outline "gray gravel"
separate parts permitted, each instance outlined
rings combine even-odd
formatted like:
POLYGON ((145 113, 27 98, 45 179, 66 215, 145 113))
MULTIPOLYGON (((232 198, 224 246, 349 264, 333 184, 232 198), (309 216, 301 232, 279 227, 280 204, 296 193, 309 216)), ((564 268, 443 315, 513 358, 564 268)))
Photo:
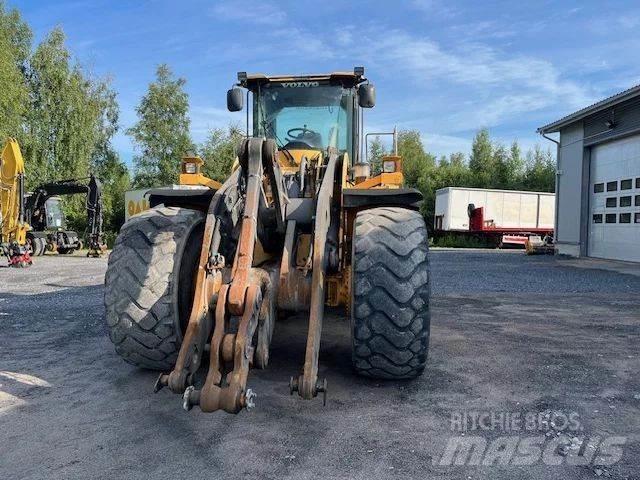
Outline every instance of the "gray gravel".
MULTIPOLYGON (((438 280, 433 284, 433 293, 437 295, 447 295, 452 293, 471 294, 492 292, 515 293, 560 294, 566 293, 629 294, 640 292, 640 276, 624 275, 611 271, 566 265, 581 264, 562 257, 547 255, 526 256, 521 250, 476 250, 470 251, 433 249, 432 254, 432 269, 438 280)), ((579 261, 596 263, 589 259, 579 261)), ((640 272, 640 266, 636 269, 640 272)))
MULTIPOLYGON (((567 266, 564 260, 551 257, 528 257, 516 252, 463 252, 433 251, 433 320, 430 359, 425 375, 413 382, 373 382, 351 374, 348 321, 333 313, 326 318, 319 373, 329 379, 329 403, 323 408, 320 400, 306 402, 288 395, 287 380, 300 369, 304 353, 305 316, 294 316, 277 325, 269 369, 251 373, 249 383, 258 394, 257 409, 234 416, 181 411, 179 397, 163 391, 156 395, 151 393, 156 374, 135 369, 121 361, 104 335, 102 302, 105 259, 44 257, 28 270, 0 269, 0 478, 67 479, 112 478, 345 478, 368 479, 409 478, 566 479, 637 478, 640 470, 640 355, 640 278, 608 271, 567 266), (624 435, 626 439, 622 460, 611 466, 551 466, 538 462, 531 466, 440 466, 448 440, 460 434, 451 429, 452 414, 473 410, 499 412, 577 412, 584 436, 624 435)), ((513 432, 469 432, 490 441, 513 432)))

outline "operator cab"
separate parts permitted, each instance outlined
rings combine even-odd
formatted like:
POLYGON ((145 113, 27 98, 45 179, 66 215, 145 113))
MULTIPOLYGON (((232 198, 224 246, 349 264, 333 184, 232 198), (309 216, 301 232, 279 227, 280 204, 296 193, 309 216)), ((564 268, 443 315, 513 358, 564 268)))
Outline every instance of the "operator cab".
POLYGON ((65 218, 62 206, 62 199, 58 196, 49 197, 46 201, 39 206, 35 205, 29 205, 28 199, 32 199, 34 194, 31 192, 25 196, 25 202, 32 211, 28 212, 29 223, 33 229, 37 231, 52 230, 59 230, 64 228, 65 222, 65 218))
POLYGON ((54 230, 60 229, 64 228, 65 223, 65 219, 64 214, 62 208, 62 198, 53 196, 49 198, 45 201, 46 225, 47 229, 54 230))
MULTIPOLYGON (((238 84, 227 93, 227 102, 229 111, 241 111, 244 105, 244 92, 240 87, 244 87, 252 94, 253 136, 274 139, 278 145, 280 165, 285 172, 296 170, 304 158, 310 160, 331 148, 337 150, 339 154, 347 154, 350 164, 357 163, 359 158, 360 118, 358 107, 371 108, 375 102, 375 89, 364 76, 364 69, 357 68, 352 72, 340 72, 324 75, 292 76, 266 76, 261 74, 249 75, 243 72, 238 73, 238 84)), ((247 114, 247 130, 249 118, 247 114)))

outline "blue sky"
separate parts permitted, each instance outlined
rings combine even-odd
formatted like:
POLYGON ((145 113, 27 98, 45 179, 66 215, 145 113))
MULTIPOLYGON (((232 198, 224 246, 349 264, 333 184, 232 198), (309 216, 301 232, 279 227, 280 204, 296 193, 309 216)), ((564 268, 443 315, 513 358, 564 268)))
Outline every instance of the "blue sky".
MULTIPOLYGON (((538 2, 409 0, 405 1, 240 1, 158 0, 138 1, 94 0, 59 1, 7 0, 8 6, 18 8, 35 31, 36 41, 57 25, 61 25, 68 36, 68 45, 78 60, 95 75, 111 77, 121 109, 121 131, 135 122, 135 107, 153 77, 157 63, 168 63, 177 75, 187 78, 193 139, 201 142, 210 128, 243 122, 243 113, 227 113, 224 96, 239 71, 269 73, 314 73, 350 69, 361 64, 377 89, 377 106, 366 114, 366 130, 375 131, 397 127, 420 130, 427 150, 437 154, 469 150, 474 133, 479 127, 488 127, 493 137, 507 144, 516 139, 527 149, 536 143, 549 144, 534 133, 537 127, 640 82, 640 2, 542 1, 538 2)), ((126 136, 119 132, 114 142, 123 159, 130 161, 134 148, 126 136)))

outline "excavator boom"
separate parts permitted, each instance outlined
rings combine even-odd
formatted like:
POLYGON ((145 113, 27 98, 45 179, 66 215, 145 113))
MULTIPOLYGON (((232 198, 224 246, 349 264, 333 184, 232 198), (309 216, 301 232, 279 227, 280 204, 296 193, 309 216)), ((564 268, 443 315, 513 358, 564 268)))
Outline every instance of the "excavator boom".
POLYGON ((24 192, 24 163, 18 142, 13 139, 9 139, 3 149, 0 162, 0 247, 3 253, 8 259, 11 266, 25 267, 31 264, 30 254, 26 249, 26 235, 30 227, 25 221, 24 192))

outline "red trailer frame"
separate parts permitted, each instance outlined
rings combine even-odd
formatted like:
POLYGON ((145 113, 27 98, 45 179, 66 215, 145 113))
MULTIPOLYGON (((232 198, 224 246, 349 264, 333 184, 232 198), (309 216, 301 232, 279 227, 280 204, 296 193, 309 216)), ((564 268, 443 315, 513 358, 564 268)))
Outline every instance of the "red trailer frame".
POLYGON ((469 233, 489 235, 493 237, 501 237, 501 244, 521 245, 525 247, 529 240, 533 236, 543 237, 553 236, 553 229, 547 228, 527 228, 527 229, 496 226, 493 220, 485 220, 484 215, 484 207, 474 207, 470 203, 469 208, 469 233))

